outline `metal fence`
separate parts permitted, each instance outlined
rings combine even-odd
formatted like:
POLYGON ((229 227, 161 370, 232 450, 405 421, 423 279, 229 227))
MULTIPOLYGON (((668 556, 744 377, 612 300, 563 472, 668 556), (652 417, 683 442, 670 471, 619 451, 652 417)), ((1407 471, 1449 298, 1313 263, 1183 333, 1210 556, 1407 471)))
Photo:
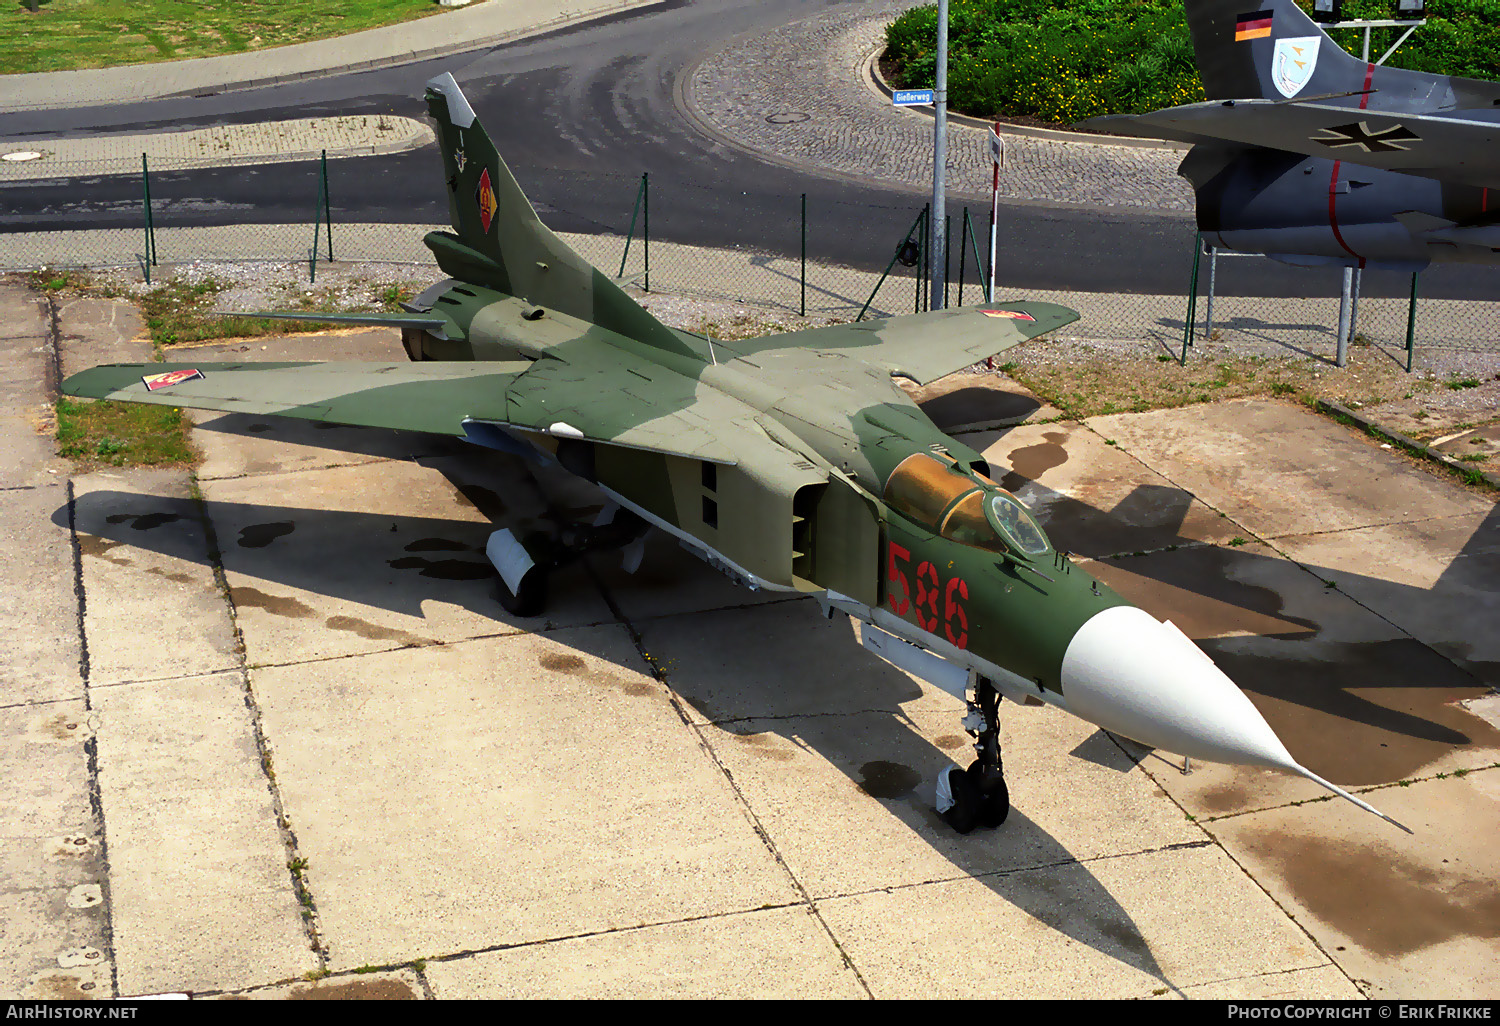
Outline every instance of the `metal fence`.
MULTIPOLYGON (((883 207, 789 196, 779 210, 757 210, 753 223, 709 186, 671 184, 670 189, 702 189, 694 204, 651 206, 652 192, 663 188, 648 175, 617 177, 608 224, 567 211, 548 211, 548 219, 591 230, 562 234, 595 266, 643 291, 732 301, 787 315, 840 320, 913 312, 926 306, 926 229, 921 207, 896 199, 883 207), (857 250, 862 270, 829 254, 857 250), (664 241, 674 237, 706 239, 711 244, 690 246, 664 241), (844 238, 851 223, 862 225, 856 247, 844 238)), ((169 161, 150 161, 143 155, 139 163, 129 160, 49 167, 44 178, 22 166, 0 165, 0 223, 18 224, 3 203, 6 186, 46 181, 93 200, 61 213, 28 217, 28 230, 0 233, 0 271, 70 266, 135 268, 148 282, 166 266, 202 261, 298 261, 313 281, 327 261, 431 265, 421 235, 445 225, 347 223, 337 214, 342 178, 330 185, 327 161, 316 157, 251 168, 223 160, 222 174, 272 174, 276 199, 269 207, 211 212, 222 225, 185 224, 203 220, 202 183, 190 184, 169 161)), ((1338 349, 1340 268, 1297 271, 1298 297, 1246 296, 1240 280, 1251 258, 1217 259, 1214 271, 1192 270, 1198 242, 1190 221, 1180 221, 1180 290, 1162 294, 1024 289, 1024 297, 1067 304, 1082 315, 1062 333, 1072 338, 1146 343, 1181 358, 1221 343, 1331 359, 1338 349)), ((1409 347, 1500 350, 1500 303, 1444 298, 1445 280, 1460 272, 1437 266, 1423 275, 1413 304, 1410 276, 1367 274, 1349 337, 1408 359, 1409 347)), ((988 259, 988 211, 959 209, 948 228, 949 303, 965 304, 983 299, 988 259)), ((1038 240, 1007 237, 1001 245, 1018 254, 1038 240)), ((1001 276, 996 298, 1018 298, 1018 290, 1001 276)))

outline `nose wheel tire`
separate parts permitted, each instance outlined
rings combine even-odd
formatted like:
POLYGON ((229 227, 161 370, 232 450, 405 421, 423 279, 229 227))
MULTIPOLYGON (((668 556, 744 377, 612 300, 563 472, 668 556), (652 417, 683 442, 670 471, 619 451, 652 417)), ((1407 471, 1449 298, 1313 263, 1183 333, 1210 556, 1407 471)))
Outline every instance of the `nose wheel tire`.
POLYGON ((499 603, 511 615, 521 617, 534 617, 541 614, 546 603, 547 589, 547 566, 534 566, 523 575, 516 590, 512 590, 500 575, 496 575, 496 592, 499 603))
MULTIPOLYGON (((982 797, 968 773, 955 767, 944 771, 947 795, 952 804, 940 812, 941 818, 959 834, 968 834, 979 824, 982 797)), ((939 790, 941 807, 943 786, 940 780, 939 790)))

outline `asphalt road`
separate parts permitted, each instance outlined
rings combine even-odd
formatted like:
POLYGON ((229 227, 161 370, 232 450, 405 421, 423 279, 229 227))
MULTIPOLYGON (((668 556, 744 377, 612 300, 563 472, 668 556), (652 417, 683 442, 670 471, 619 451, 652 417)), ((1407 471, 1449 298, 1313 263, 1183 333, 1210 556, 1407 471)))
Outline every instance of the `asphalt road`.
MULTIPOLYGON (((652 237, 694 245, 741 247, 796 253, 800 245, 800 197, 807 193, 809 259, 880 270, 926 200, 911 190, 848 182, 775 166, 700 135, 676 109, 672 83, 696 58, 732 37, 808 17, 833 4, 803 0, 767 0, 748 5, 728 0, 682 0, 513 44, 390 68, 231 93, 6 116, 0 137, 133 131, 340 114, 389 113, 423 117, 422 83, 441 71, 452 71, 544 220, 557 231, 626 231, 641 174, 649 172, 652 237)), ((1001 207, 998 279, 1013 287, 1166 294, 1185 291, 1191 266, 1191 219, 1130 209, 1008 204, 1001 207)), ((287 164, 153 173, 151 187, 157 226, 309 220, 315 190, 311 169, 287 164)), ((345 159, 329 163, 334 218, 351 222, 442 222, 447 216, 436 154, 429 149, 388 156, 345 159)), ((141 181, 125 176, 38 182, 0 190, 0 227, 10 231, 138 225, 141 181)), ((1221 264, 1218 287, 1223 294, 1302 296, 1337 294, 1337 270, 1304 271, 1257 259, 1221 264)), ((1444 267, 1424 274, 1422 293, 1428 297, 1494 297, 1493 269, 1444 267)), ((1371 271, 1365 277, 1365 294, 1405 295, 1410 277, 1371 271)), ((987 232, 987 209, 974 209, 977 230, 987 232)), ((956 240, 963 202, 950 204, 956 240)))

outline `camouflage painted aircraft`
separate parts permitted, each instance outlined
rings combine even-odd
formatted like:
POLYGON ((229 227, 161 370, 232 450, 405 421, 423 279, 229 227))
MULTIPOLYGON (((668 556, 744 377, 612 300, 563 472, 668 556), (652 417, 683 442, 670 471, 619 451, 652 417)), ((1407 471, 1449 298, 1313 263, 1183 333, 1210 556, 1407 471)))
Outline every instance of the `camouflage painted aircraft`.
POLYGON ((1139 115, 1102 117, 1085 122, 1086 127, 1114 133, 1195 143, 1178 170, 1194 184, 1199 228, 1222 248, 1266 254, 1294 265, 1330 264, 1417 271, 1434 262, 1500 263, 1500 84, 1380 66, 1350 56, 1289 0, 1184 0, 1197 62, 1209 101, 1139 115))
POLYGON ((62 388, 71 395, 436 433, 560 466, 596 485, 609 501, 596 523, 566 527, 555 537, 497 529, 486 544, 502 603, 513 615, 535 615, 545 602, 548 572, 584 552, 615 546, 638 564, 644 532, 654 526, 750 588, 814 595, 827 613, 842 611, 860 620, 866 648, 969 702, 965 726, 976 739, 974 764, 939 774, 938 807, 957 830, 1001 823, 1010 807, 1000 756, 998 706, 1002 695, 1024 705, 1049 704, 1151 746, 1205 760, 1282 768, 1307 777, 1373 812, 1371 807, 1298 765, 1244 694, 1178 629, 1129 604, 1056 550, 1029 511, 994 480, 982 454, 939 432, 892 379, 928 382, 1076 319, 1074 311, 1039 302, 1000 303, 720 343, 663 325, 543 227, 450 74, 428 83, 427 103, 438 126, 454 232, 431 232, 424 240, 448 278, 394 316, 281 315, 401 327, 409 363, 112 364, 76 374, 62 388))

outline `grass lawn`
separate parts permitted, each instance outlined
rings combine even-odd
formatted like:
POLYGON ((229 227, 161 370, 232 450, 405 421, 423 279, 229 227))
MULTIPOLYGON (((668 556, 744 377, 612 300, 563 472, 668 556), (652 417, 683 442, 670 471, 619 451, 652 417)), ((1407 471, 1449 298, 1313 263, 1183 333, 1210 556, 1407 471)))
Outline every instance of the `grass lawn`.
POLYGON ((331 37, 444 12, 433 0, 171 0, 38 0, 38 12, 30 12, 27 0, 0 0, 0 73, 43 72, 115 66, 230 54, 331 37))
POLYGON ((188 424, 181 410, 172 407, 105 401, 80 400, 63 397, 57 401, 57 437, 60 455, 72 459, 86 469, 101 466, 183 466, 191 464, 197 458, 187 438, 188 424))

